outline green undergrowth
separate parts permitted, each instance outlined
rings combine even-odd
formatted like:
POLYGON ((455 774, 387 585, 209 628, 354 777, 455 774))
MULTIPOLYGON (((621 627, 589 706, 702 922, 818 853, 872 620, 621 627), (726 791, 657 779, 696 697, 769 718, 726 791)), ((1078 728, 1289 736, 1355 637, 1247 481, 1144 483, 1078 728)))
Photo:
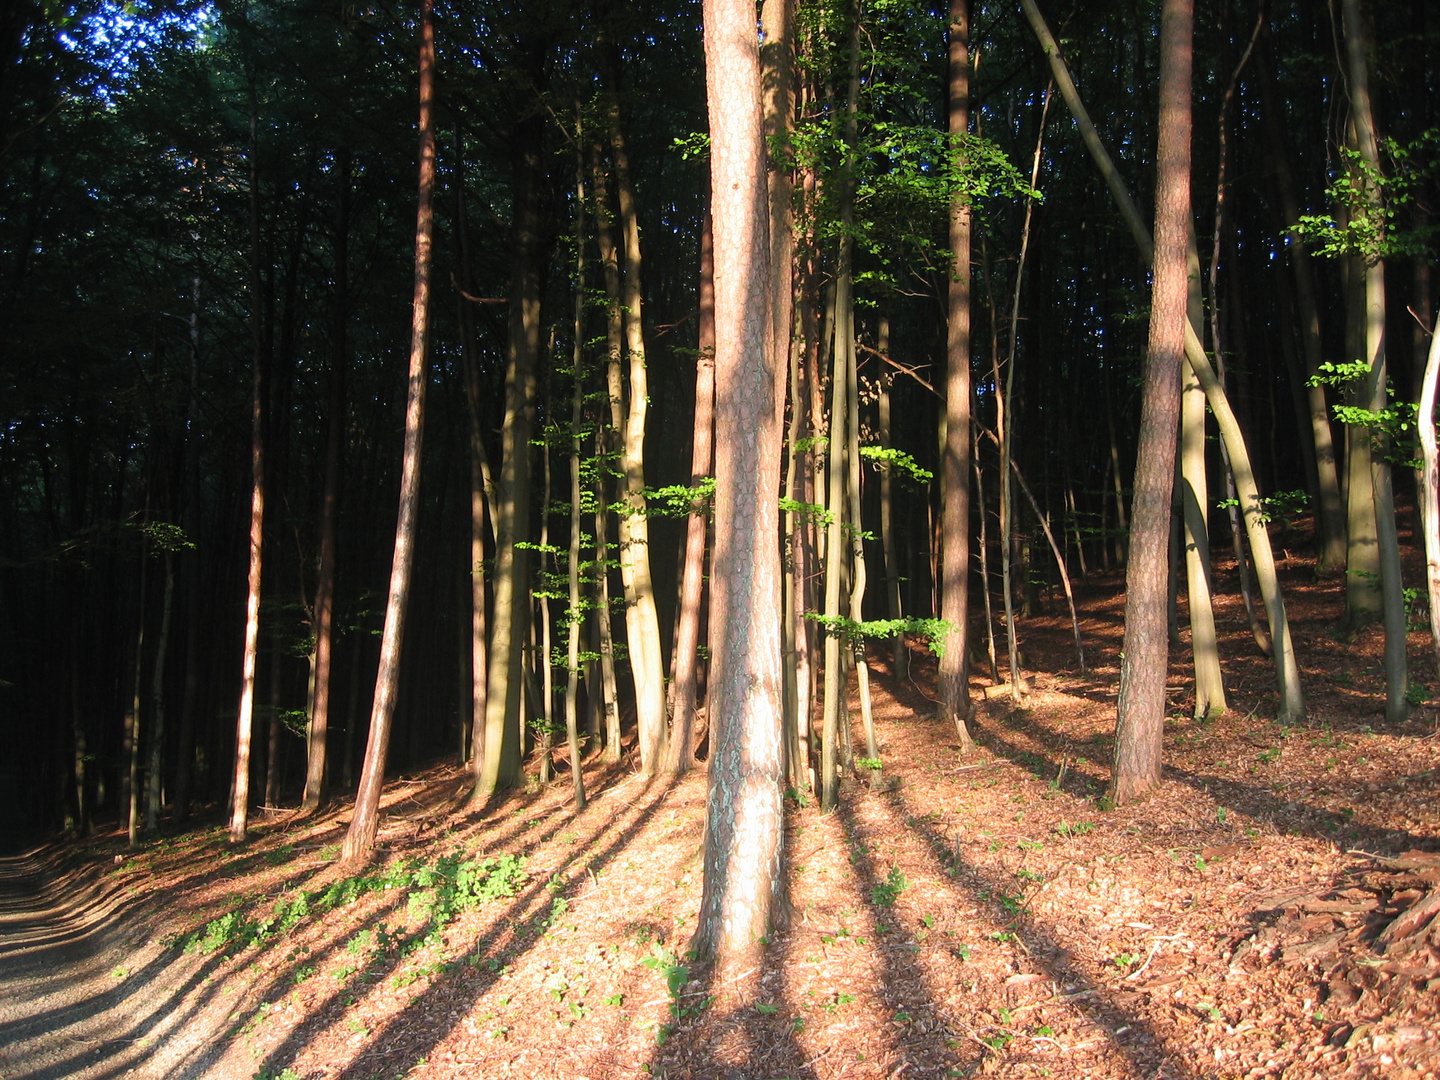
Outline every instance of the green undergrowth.
POLYGON ((428 862, 419 858, 370 874, 343 879, 315 891, 296 891, 280 898, 266 911, 260 902, 243 904, 193 931, 176 936, 168 943, 188 953, 238 952, 250 946, 263 944, 292 931, 306 920, 352 904, 369 893, 407 892, 409 911, 425 919, 431 932, 441 929, 462 912, 514 895, 527 878, 524 856, 509 854, 469 861, 456 852, 428 862))

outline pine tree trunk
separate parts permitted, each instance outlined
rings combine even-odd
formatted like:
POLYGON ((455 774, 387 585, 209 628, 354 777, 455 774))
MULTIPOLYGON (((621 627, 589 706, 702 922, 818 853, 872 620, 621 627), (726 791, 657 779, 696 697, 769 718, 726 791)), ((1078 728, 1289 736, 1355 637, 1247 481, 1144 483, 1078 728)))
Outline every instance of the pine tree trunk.
POLYGON ((348 258, 350 159, 347 150, 341 156, 340 191, 335 218, 334 336, 322 502, 319 561, 314 610, 313 686, 307 737, 307 767, 301 809, 306 814, 316 812, 324 800, 334 651, 334 606, 341 461, 345 444, 346 412, 345 380, 348 349, 348 258))
POLYGON ((766 936, 784 916, 783 830, 779 606, 780 586, 778 506, 785 370, 774 363, 761 81, 754 5, 748 0, 705 0, 704 23, 710 124, 716 279, 716 521, 724 524, 716 532, 711 614, 712 669, 711 754, 705 836, 704 885, 694 946, 698 957, 715 957, 721 981, 740 977, 759 960, 766 936))
POLYGON ((428 326, 435 171, 435 143, 433 127, 434 75, 433 0, 421 0, 419 79, 419 170, 412 321, 404 445, 395 541, 369 735, 352 819, 342 847, 342 861, 351 865, 369 858, 378 830, 378 814, 399 679, 401 653, 416 535, 427 369, 428 326))
POLYGON ((1160 784, 1168 650, 1165 609, 1171 500, 1187 310, 1187 260, 1190 200, 1191 68, 1193 45, 1193 0, 1163 0, 1160 39, 1160 103, 1154 265, 1149 339, 1142 395, 1142 412, 1135 474, 1115 750, 1109 796, 1117 804, 1136 802, 1160 784))
MULTIPOLYGON (((969 589, 971 401, 970 370, 971 210, 963 196, 956 196, 950 208, 949 240, 955 261, 949 281, 945 394, 945 437, 941 469, 942 508, 940 585, 942 618, 948 625, 941 654, 938 690, 944 719, 955 726, 963 753, 972 747, 968 726, 972 711, 968 688, 969 666, 968 593, 969 589)), ((962 141, 969 133, 969 0, 951 0, 949 22, 949 131, 952 153, 960 155, 959 167, 964 165, 962 141)))
POLYGON ((229 835, 230 843, 241 843, 247 838, 251 747, 262 578, 263 534, 265 503, 264 419, 268 350, 263 329, 263 318, 259 210, 257 125, 253 81, 251 87, 249 198, 251 261, 249 277, 253 365, 252 388, 252 439, 251 456, 252 492, 249 531, 249 564, 241 697, 237 717, 234 769, 231 790, 232 800, 229 835))

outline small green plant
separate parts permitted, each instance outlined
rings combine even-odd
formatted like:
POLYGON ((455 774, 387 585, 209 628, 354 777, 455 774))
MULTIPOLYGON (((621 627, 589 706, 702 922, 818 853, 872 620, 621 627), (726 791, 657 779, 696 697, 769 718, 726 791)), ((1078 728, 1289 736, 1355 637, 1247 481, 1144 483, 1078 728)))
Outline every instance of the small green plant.
POLYGON ((1280 758, 1281 754, 1281 749, 1277 746, 1264 751, 1257 756, 1257 760, 1262 764, 1271 764, 1280 758))
POLYGON ((883 764, 881 759, 877 757, 857 757, 855 760, 858 767, 871 770, 880 770, 883 764))
POLYGON ((1002 892, 998 898, 1000 904, 1006 913, 1012 917, 1020 914, 1024 906, 1024 901, 1022 896, 1002 892))
POLYGON ((1063 820, 1053 829, 1055 833, 1065 839, 1087 835, 1094 832, 1096 826, 1091 822, 1081 822, 1072 824, 1063 820))
POLYGON ((1112 962, 1117 969, 1124 970, 1129 970, 1135 963, 1138 958, 1128 952, 1119 954, 1113 958, 1112 962))
POLYGON ((266 1065, 253 1074, 253 1080, 301 1080, 300 1074, 290 1067, 278 1069, 274 1066, 266 1065))
POLYGON ((1418 682, 1411 682, 1406 689, 1405 700, 1413 707, 1418 707, 1426 703, 1431 696, 1427 686, 1418 682))
POLYGON ((755 1011, 763 1015, 772 1015, 778 1013, 779 1009, 778 1005, 767 1003, 756 1003, 754 1006, 755 1011))
POLYGON ((871 895, 872 902, 877 906, 884 907, 889 907, 893 905, 901 894, 910 886, 908 881, 898 867, 892 867, 883 882, 879 882, 872 888, 871 895))
POLYGON ((678 955, 657 942, 652 948, 652 955, 640 961, 643 966, 658 973, 665 979, 668 992, 672 1000, 671 1010, 678 1015, 679 997, 689 978, 690 969, 678 955))
POLYGON ((1217 824, 1224 826, 1227 820, 1228 814, 1227 808, 1221 806, 1216 808, 1216 818, 1217 824))
POLYGON ((1042 850, 1044 846, 1043 842, 1034 840, 1022 839, 1017 842, 1017 849, 1024 851, 1035 851, 1042 850))
POLYGON ((1023 868, 1016 871, 1016 876, 1023 880, 1033 882, 1043 882, 1045 878, 1043 873, 1023 868))

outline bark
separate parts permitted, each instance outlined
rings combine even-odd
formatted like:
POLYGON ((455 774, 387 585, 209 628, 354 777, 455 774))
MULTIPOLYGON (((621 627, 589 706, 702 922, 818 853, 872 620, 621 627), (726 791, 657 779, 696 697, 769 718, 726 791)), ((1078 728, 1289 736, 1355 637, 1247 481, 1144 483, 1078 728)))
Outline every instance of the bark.
POLYGON ((1440 335, 1432 327, 1427 358, 1424 370, 1417 422, 1422 454, 1422 480, 1419 492, 1422 511, 1422 527, 1426 557, 1426 575, 1433 648, 1437 667, 1440 671, 1440 454, 1437 450, 1436 431, 1434 420, 1437 389, 1437 383, 1440 379, 1440 335))
POLYGON ((613 81, 609 113, 611 148, 625 259, 622 283, 625 338, 628 363, 628 407, 624 423, 622 462, 626 513, 620 518, 620 562, 626 602, 625 612, 630 665, 635 684, 639 749, 643 775, 655 775, 664 757, 666 733, 663 651, 651 572, 648 523, 645 493, 644 448, 649 402, 642 304, 642 263, 638 219, 626 148, 613 81))
POLYGON ((433 127, 434 72, 433 0, 421 0, 419 78, 419 167, 411 335, 406 416, 398 515, 380 656, 368 738, 354 811, 342 848, 342 862, 353 864, 370 856, 378 829, 378 811, 400 674, 400 662, 416 534, 427 368, 428 325, 435 170, 435 143, 433 127))
POLYGON ((722 979, 741 976, 759 961, 765 937, 784 915, 783 832, 779 606, 780 586, 778 504, 785 370, 774 363, 761 83, 754 5, 748 0, 705 0, 704 17, 716 274, 716 532, 711 614, 712 670, 711 755, 704 852, 704 886, 694 947, 700 957, 714 957, 722 979))
MULTIPOLYGON (((1183 542, 1195 687, 1194 716, 1202 719, 1225 711, 1226 705, 1212 602, 1211 583, 1212 577, 1208 525, 1208 489, 1205 458, 1205 395, 1191 369, 1182 370, 1179 494, 1183 528, 1183 542)), ((1192 228, 1187 248, 1188 290, 1188 313, 1192 325, 1197 325, 1204 309, 1199 287, 1199 267, 1192 228)))
POLYGON ((467 647, 470 653, 470 708, 471 728, 469 758, 473 783, 478 782, 483 764, 488 693, 487 592, 485 565, 486 539, 494 540, 489 502, 493 487, 490 467, 484 441, 482 387, 471 296, 473 296, 467 206, 463 165, 464 149, 457 134, 456 230, 459 249, 460 298, 458 303, 468 429, 470 509, 469 583, 467 647))
MULTIPOLYGON (((1185 320, 1185 357, 1203 388, 1230 463, 1270 627, 1280 700, 1276 719, 1290 724, 1304 719, 1305 711, 1297 661, 1275 569, 1272 549, 1263 518, 1263 509, 1247 449, 1238 421, 1194 328, 1185 320)), ((1062 55, 1033 0, 1022 0, 1022 7, 1047 56, 1056 79, 1097 170, 1101 173, 1145 263, 1153 263, 1153 243, 1138 210, 1080 99, 1062 55)))
POLYGON ((1193 36, 1193 0, 1163 0, 1160 37, 1160 114, 1158 130, 1154 269, 1149 337, 1142 394, 1142 409, 1135 476, 1115 749, 1109 797, 1118 804, 1138 801, 1160 783, 1168 651, 1165 604, 1171 500, 1187 310, 1187 254, 1189 243, 1191 99, 1193 36))
MULTIPOLYGON (((955 726, 963 753, 972 747, 967 723, 973 713, 969 693, 969 629, 968 625, 971 419, 970 354, 971 210, 963 195, 956 194, 950 206, 949 240, 954 260, 948 290, 945 398, 945 432, 941 467, 942 517, 941 523, 940 608, 942 618, 947 624, 937 681, 943 718, 955 726)), ((949 99, 948 131, 958 168, 964 169, 963 141, 969 128, 969 0, 951 0, 949 15, 948 89, 949 99)))
POLYGON ((571 424, 570 437, 569 545, 567 555, 567 640, 564 709, 575 813, 583 810, 587 802, 583 776, 579 737, 578 688, 581 670, 579 656, 583 617, 581 604, 580 571, 582 520, 581 449, 584 393, 583 360, 586 294, 585 233, 585 190, 582 158, 577 152, 576 173, 576 255, 573 325, 571 424))
MULTIPOLYGON (((838 802, 838 762, 849 756, 840 750, 848 735, 847 675, 843 653, 850 645, 841 625, 841 601, 846 569, 845 529, 851 509, 846 498, 851 443, 849 414, 854 396, 849 383, 854 373, 853 236, 854 185, 851 162, 845 163, 839 209, 840 235, 834 279, 834 299, 831 319, 831 400, 826 460, 828 482, 826 504, 828 518, 825 554, 825 614, 826 626, 821 753, 821 810, 832 811, 838 802)), ((848 147, 855 147, 858 118, 860 28, 857 8, 853 9, 846 108, 845 140, 848 147)), ((858 529, 858 522, 851 521, 851 530, 858 529)))
POLYGON ((314 644, 309 724, 307 731, 307 768, 301 808, 305 814, 318 810, 325 796, 325 787, 334 651, 334 603, 341 462, 345 441, 346 415, 345 380, 347 359, 349 195, 350 173, 348 152, 341 155, 340 189, 335 218, 335 239, 334 320, 330 393, 322 501, 319 563, 314 608, 314 644))
MULTIPOLYGON (((1345 566, 1346 520, 1325 386, 1306 383, 1306 398, 1311 436, 1314 446, 1317 487, 1319 491, 1318 519, 1320 530, 1320 546, 1317 570, 1321 573, 1337 573, 1345 566)), ((1288 229, 1299 223, 1299 206, 1291 165, 1284 149, 1286 144, 1272 68, 1262 53, 1259 63, 1261 92, 1266 130, 1265 149, 1270 158, 1270 171, 1277 190, 1284 225, 1288 229)), ((1323 341, 1313 266, 1305 243, 1292 235, 1287 243, 1290 265, 1294 275, 1296 306, 1307 377, 1312 379, 1318 374, 1323 360, 1323 341)))
POLYGON ((145 829, 151 833, 157 828, 163 790, 162 773, 165 727, 165 706, 164 685, 175 585, 174 552, 167 549, 164 556, 165 578, 160 628, 158 633, 151 689, 151 726, 150 749, 146 788, 145 829))
POLYGON ((501 438, 502 459, 493 508, 496 546, 493 609, 485 718, 484 755, 471 801, 482 801, 521 780, 521 709, 528 561, 522 542, 529 519, 530 441, 534 410, 537 359, 540 346, 540 233, 539 196, 543 127, 523 119, 514 135, 512 253, 512 271, 507 344, 504 415, 501 438))
MULTIPOLYGON (((1372 437, 1371 470, 1385 639, 1386 718, 1389 723, 1401 723, 1408 715, 1407 621, 1404 609, 1403 586, 1390 466, 1386 458, 1388 439, 1377 427, 1372 437)), ((1359 0, 1342 0, 1349 87, 1357 145, 1363 162, 1377 174, 1381 165, 1370 96, 1366 54, 1369 40, 1361 20, 1359 0)), ((1364 385, 1367 409, 1378 413, 1387 407, 1385 263, 1378 257, 1368 261, 1364 269, 1364 297, 1365 357, 1371 369, 1364 385)), ((1367 214, 1382 214, 1381 194, 1366 182, 1367 214)), ((1363 432, 1351 440, 1353 447, 1366 442, 1363 432)))
POLYGON ((264 338, 260 248, 257 126, 252 82, 249 205, 251 258, 249 281, 252 346, 252 439, 251 456, 252 490, 249 535, 249 563, 241 697, 237 717, 229 840, 239 844, 247 838, 251 746, 262 577, 263 531, 265 504, 264 416, 267 350, 264 338))
MULTIPOLYGON (((795 225, 793 175, 789 160, 796 101, 795 45, 792 30, 796 0, 765 0, 760 10, 764 132, 773 156, 767 173, 773 322, 772 364, 789 375, 791 410, 784 494, 794 499, 798 465, 795 450, 797 432, 809 430, 798 388, 798 354, 794 337, 794 277, 795 225)), ((799 678, 808 676, 809 629, 803 614, 803 588, 797 589, 796 564, 806 562, 804 526, 796 533, 794 513, 785 513, 783 526, 789 564, 782 601, 782 648, 785 693, 782 726, 788 779, 798 789, 806 786, 801 730, 808 718, 808 694, 800 691, 799 678)))
MULTIPOLYGON (((896 552, 895 519, 893 507, 893 477, 891 465, 885 461, 880 468, 880 496, 881 534, 889 619, 900 620, 903 616, 900 586, 901 574, 896 552)), ((891 395, 893 376, 888 364, 882 364, 878 385, 878 438, 883 451, 891 450, 891 395)), ((898 681, 909 677, 909 653, 905 635, 898 632, 891 641, 893 674, 898 681)), ((877 338, 877 348, 882 357, 888 356, 890 323, 888 316, 881 316, 877 338)))
MULTIPOLYGON (((687 520, 679 610, 675 639, 674 700, 667 766, 671 772, 681 772, 695 765, 695 717, 697 702, 701 610, 709 506, 695 504, 687 520)), ((712 232, 708 211, 701 235, 699 285, 699 329, 691 467, 691 484, 693 489, 712 474, 713 464, 715 329, 712 232)))

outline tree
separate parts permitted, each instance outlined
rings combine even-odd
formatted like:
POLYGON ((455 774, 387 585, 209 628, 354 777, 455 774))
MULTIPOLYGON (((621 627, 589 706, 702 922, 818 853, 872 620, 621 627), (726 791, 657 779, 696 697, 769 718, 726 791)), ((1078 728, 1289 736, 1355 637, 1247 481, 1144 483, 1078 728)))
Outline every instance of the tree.
POLYGON ((1118 804, 1141 799, 1160 782, 1168 650, 1166 604, 1170 507, 1180 406, 1180 375, 1185 353, 1190 198, 1191 74, 1193 46, 1193 0, 1165 0, 1162 8, 1160 42, 1160 101, 1153 285, 1129 555, 1115 753, 1109 797, 1118 804))
POLYGON ((773 360, 767 195, 759 54, 754 4, 747 0, 706 0, 704 7, 705 58, 711 141, 711 190, 715 252, 716 388, 716 539, 712 577, 711 752, 704 850, 704 885, 694 946, 699 956, 714 957, 722 971, 742 972, 763 948, 762 940, 784 913, 781 713, 778 513, 784 372, 773 360))
MULTIPOLYGON (((944 438, 941 470, 942 516, 941 618, 947 623, 939 677, 939 691, 944 718, 955 725, 963 750, 970 747, 968 724, 972 708, 968 693, 969 655, 968 615, 970 520, 969 495, 971 436, 970 335, 970 254, 971 209, 966 196, 957 190, 951 210, 950 241, 954 262, 948 290, 944 438)), ((951 0, 949 35, 949 130, 952 154, 960 155, 969 129, 969 0, 951 0)), ((962 155, 958 167, 965 167, 962 155)))
POLYGON ((401 652, 414 556, 426 390, 431 258, 434 216, 435 142, 433 123, 435 50, 432 0, 421 0, 419 75, 419 172, 414 267, 414 286, 404 446, 397 521, 381 651, 364 764, 352 819, 342 847, 341 860, 349 864, 366 858, 373 847, 378 827, 378 809, 399 682, 401 652))

